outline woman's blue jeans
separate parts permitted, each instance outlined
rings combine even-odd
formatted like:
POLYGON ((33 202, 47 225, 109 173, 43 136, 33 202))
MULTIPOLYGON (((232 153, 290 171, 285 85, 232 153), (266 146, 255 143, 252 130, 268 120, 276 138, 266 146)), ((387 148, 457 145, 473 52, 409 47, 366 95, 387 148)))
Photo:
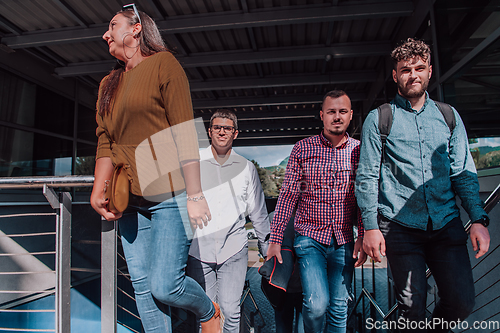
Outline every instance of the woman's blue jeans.
POLYGON ((340 246, 336 245, 336 241, 332 237, 332 244, 324 245, 307 236, 296 234, 294 246, 300 266, 300 273, 303 291, 303 305, 302 310, 305 333, 316 333, 323 332, 326 313, 326 326, 324 331, 329 333, 346 332, 347 314, 348 305, 354 268, 353 249, 354 244, 351 242, 340 246))
POLYGON ((122 244, 135 293, 137 306, 145 332, 150 333, 159 333, 172 332, 169 306, 179 307, 191 311, 203 322, 209 320, 215 312, 212 302, 198 283, 185 275, 191 232, 186 207, 186 195, 184 193, 161 203, 153 205, 138 206, 130 205, 119 222, 122 244))

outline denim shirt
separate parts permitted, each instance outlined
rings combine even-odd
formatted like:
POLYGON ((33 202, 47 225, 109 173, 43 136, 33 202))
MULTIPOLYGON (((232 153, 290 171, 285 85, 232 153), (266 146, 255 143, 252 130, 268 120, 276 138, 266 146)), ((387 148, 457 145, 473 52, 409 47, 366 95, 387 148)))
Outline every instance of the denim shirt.
POLYGON ((388 219, 408 227, 426 230, 430 220, 434 231, 441 228, 460 214, 455 199, 457 193, 472 222, 486 216, 479 194, 479 187, 476 170, 469 149, 465 128, 459 114, 453 108, 456 124, 452 134, 436 104, 426 95, 426 100, 421 110, 417 111, 411 108, 411 103, 398 94, 391 103, 393 114, 392 128, 386 143, 383 162, 381 166, 381 141, 378 126, 378 109, 372 110, 368 115, 363 125, 361 145, 361 154, 356 180, 356 198, 361 211, 364 230, 378 229, 377 217, 379 213, 388 219))

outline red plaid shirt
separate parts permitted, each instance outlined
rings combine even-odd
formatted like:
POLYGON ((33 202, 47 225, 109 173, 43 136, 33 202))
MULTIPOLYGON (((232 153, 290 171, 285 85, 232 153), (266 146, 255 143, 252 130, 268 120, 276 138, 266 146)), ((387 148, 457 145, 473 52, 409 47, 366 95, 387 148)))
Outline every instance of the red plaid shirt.
POLYGON ((354 185, 356 172, 360 154, 360 142, 346 135, 346 140, 340 147, 335 147, 321 134, 298 141, 291 152, 286 170, 285 177, 278 200, 274 217, 271 224, 271 243, 281 244, 284 231, 295 207, 297 204, 297 210, 294 223, 295 230, 302 235, 310 237, 323 244, 330 245, 333 235, 336 239, 338 246, 353 241, 353 223, 357 218, 358 228, 358 235, 362 238, 364 231, 354 193, 354 185))

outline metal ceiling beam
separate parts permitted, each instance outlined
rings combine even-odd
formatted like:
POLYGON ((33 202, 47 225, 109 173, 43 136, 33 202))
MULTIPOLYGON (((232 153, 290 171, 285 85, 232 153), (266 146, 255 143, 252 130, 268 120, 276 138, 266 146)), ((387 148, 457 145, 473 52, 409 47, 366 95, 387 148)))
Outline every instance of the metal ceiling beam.
MULTIPOLYGON (((205 55, 180 56, 178 59, 184 68, 234 65, 256 63, 264 63, 284 61, 309 60, 322 59, 329 55, 335 58, 360 57, 387 55, 391 49, 391 45, 389 41, 382 41, 378 42, 354 43, 346 43, 338 44, 328 47, 316 47, 274 50, 264 50, 252 52, 224 53, 220 53, 205 55)), ((103 73, 107 73, 112 69, 116 62, 114 59, 109 61, 78 63, 69 64, 67 67, 59 67, 54 70, 60 76, 65 77, 103 73)), ((186 54, 186 52, 177 38, 173 38, 174 42, 180 47, 179 52, 186 54)))
POLYGON ((214 66, 243 64, 250 63, 261 63, 285 61, 306 60, 324 59, 326 55, 330 55, 335 58, 339 58, 371 56, 386 55, 391 51, 391 45, 389 41, 384 41, 380 42, 352 43, 339 44, 328 47, 312 47, 304 48, 284 49, 268 51, 262 50, 255 52, 237 53, 233 54, 227 53, 211 55, 204 55, 181 58, 179 59, 184 67, 214 66))
POLYGON ((63 0, 52 0, 52 2, 53 2, 57 5, 68 15, 81 26, 85 28, 89 26, 86 24, 81 16, 63 0))
POLYGON ((378 65, 382 68, 378 72, 375 82, 371 86, 368 93, 367 99, 363 103, 363 115, 368 113, 380 92, 384 87, 385 83, 391 74, 390 60, 386 58, 381 61, 381 65, 378 65))
MULTIPOLYGON (((263 96, 256 96, 240 98, 223 99, 215 100, 193 100, 193 109, 212 109, 234 107, 256 107, 272 105, 308 104, 318 103, 322 103, 322 95, 309 96, 291 95, 286 95, 284 96, 273 96, 269 97, 263 96)), ((366 99, 366 94, 358 92, 348 92, 351 101, 360 101, 366 99)))
POLYGON ((497 124, 488 124, 480 123, 482 124, 478 124, 470 125, 470 130, 473 131, 486 131, 493 132, 489 134, 497 136, 500 129, 500 126, 497 124))
POLYGON ((242 9, 244 13, 248 13, 249 11, 248 5, 246 0, 240 0, 240 2, 242 9))
POLYGON ((498 101, 490 104, 468 103, 454 103, 456 104, 456 108, 459 112, 461 115, 466 113, 470 113, 474 115, 475 113, 479 111, 489 113, 487 112, 491 112, 497 114, 500 107, 500 100, 498 101))
POLYGON ((236 29, 261 26, 271 26, 289 24, 298 24, 331 21, 334 20, 351 20, 370 19, 401 16, 410 16, 414 10, 412 1, 398 1, 390 3, 380 3, 363 5, 329 6, 320 6, 313 8, 295 8, 288 7, 289 9, 278 8, 274 10, 258 11, 242 14, 236 14, 207 16, 203 18, 197 17, 178 19, 173 19, 166 21, 158 22, 159 29, 173 33, 185 33, 203 30, 236 29))
POLYGON ((4 17, 0 16, 0 27, 1 27, 9 31, 13 34, 16 35, 21 35, 23 31, 16 26, 6 19, 4 17))
POLYGON ((351 83, 372 82, 376 80, 376 71, 357 71, 355 72, 334 72, 329 75, 323 75, 280 77, 250 78, 231 79, 209 80, 202 82, 190 82, 191 91, 222 90, 247 89, 256 88, 281 87, 290 86, 315 85, 326 84, 342 84, 351 83))
POLYGON ((465 97, 470 97, 476 99, 480 97, 486 98, 497 97, 498 95, 498 91, 493 89, 488 88, 475 85, 469 85, 465 88, 460 88, 453 92, 447 93, 447 97, 451 98, 456 97, 464 98, 465 97))
POLYGON ((44 47, 43 47, 36 48, 37 51, 44 55, 49 59, 55 64, 62 66, 66 65, 66 63, 64 59, 59 55, 55 52, 48 48, 44 47))
POLYGON ((244 131, 249 130, 248 134, 249 133, 270 132, 282 132, 292 131, 307 130, 316 129, 317 127, 321 128, 323 125, 321 120, 310 117, 311 118, 296 120, 291 118, 279 120, 271 122, 253 121, 242 121, 241 124, 239 122, 239 127, 240 131, 244 131))
POLYGON ((71 63, 64 67, 58 67, 54 69, 55 73, 60 76, 63 77, 81 76, 86 75, 106 73, 112 70, 116 64, 116 60, 111 60, 107 61, 87 62, 75 63, 71 63))
POLYGON ((248 133, 243 133, 233 142, 233 146, 237 147, 240 146, 262 146, 263 144, 268 145, 293 145, 298 141, 307 137, 318 134, 320 133, 319 129, 314 131, 306 131, 305 133, 297 134, 292 133, 288 135, 277 135, 269 136, 268 133, 261 133, 261 136, 257 137, 247 137, 246 134, 248 133))
POLYGON ((495 85, 479 80, 471 78, 463 77, 464 76, 460 77, 461 80, 472 83, 478 85, 495 90, 500 91, 500 86, 495 85))
MULTIPOLYGON (((464 47, 466 42, 470 40, 472 35, 482 26, 489 17, 494 9, 487 6, 493 1, 485 0, 476 0, 468 5, 469 8, 463 10, 465 15, 462 19, 463 24, 461 24, 454 29, 453 33, 449 36, 451 41, 449 50, 452 54, 462 47, 464 47)), ((446 11, 451 10, 446 5, 446 11)))
POLYGON ((180 55, 188 55, 188 54, 187 50, 186 50, 181 42, 177 37, 175 34, 173 34, 169 36, 174 42, 175 45, 173 45, 177 50, 180 55))
MULTIPOLYGON (((229 14, 219 15, 193 16, 185 18, 172 18, 156 22, 162 33, 187 33, 211 30, 232 29, 239 29, 251 27, 283 25, 288 24, 299 24, 340 20, 350 20, 371 19, 404 16, 410 16, 414 8, 412 1, 396 1, 394 2, 383 2, 364 5, 328 6, 320 6, 313 8, 284 9, 279 7, 275 10, 258 11, 247 13, 229 14)), ((25 33, 20 36, 3 37, 1 42, 12 48, 21 48, 52 45, 56 44, 100 40, 102 35, 106 28, 105 24, 88 28, 69 28, 44 30, 33 33, 25 33)))
POLYGON ((58 29, 42 30, 35 33, 24 33, 20 36, 4 37, 1 39, 1 43, 5 44, 14 49, 33 47, 46 46, 67 43, 77 43, 94 41, 98 41, 106 30, 106 25, 101 25, 97 27, 87 28, 68 28, 58 29))
MULTIPOLYGON (((161 12, 159 7, 156 5, 155 1, 151 0, 146 0, 146 1, 151 8, 153 9, 153 13, 151 15, 152 17, 157 18, 163 18, 164 16, 161 12)), ((143 10, 141 9, 140 9, 141 11, 143 10)))
POLYGON ((475 48, 471 51, 457 63, 449 70, 440 77, 440 82, 435 83, 429 88, 430 92, 436 88, 437 84, 441 84, 454 77, 457 77, 471 65, 476 57, 480 55, 483 51, 499 40, 500 36, 500 27, 494 31, 487 37, 475 48))
POLYGON ((470 11, 472 6, 484 8, 490 8, 491 11, 495 11, 498 10, 498 0, 490 1, 486 4, 476 3, 478 2, 472 2, 469 0, 440 0, 440 5, 446 9, 446 11, 459 11, 461 12, 466 11, 470 11))
MULTIPOLYGON (((312 109, 311 107, 305 108, 291 108, 279 110, 267 111, 259 111, 261 110, 253 111, 250 110, 246 111, 237 111, 236 114, 238 118, 238 121, 258 121, 259 125, 258 126, 264 127, 268 124, 272 122, 281 121, 285 120, 289 121, 292 116, 295 119, 300 119, 309 120, 319 118, 319 109, 312 109)), ((204 121, 208 121, 212 115, 212 113, 205 113, 195 112, 195 117, 202 117, 204 121)))
POLYGON ((433 6, 436 0, 417 0, 415 6, 415 10, 410 17, 406 19, 401 28, 397 33, 393 41, 395 44, 399 44, 403 40, 409 37, 415 37, 415 34, 421 26, 424 21, 427 17, 429 15, 430 7, 433 6))
MULTIPOLYGON (((275 139, 278 138, 300 138, 300 139, 306 137, 319 134, 322 128, 322 124, 319 128, 315 128, 302 130, 294 130, 272 131, 257 131, 253 132, 253 131, 248 132, 244 131, 240 132, 237 140, 242 139, 263 139, 267 141, 267 138, 275 139)), ((260 145, 263 145, 261 140, 260 145)))
POLYGON ((496 66, 492 65, 490 66, 486 66, 474 67, 470 69, 467 73, 464 73, 464 76, 474 76, 472 77, 481 76, 500 76, 500 66, 496 66))

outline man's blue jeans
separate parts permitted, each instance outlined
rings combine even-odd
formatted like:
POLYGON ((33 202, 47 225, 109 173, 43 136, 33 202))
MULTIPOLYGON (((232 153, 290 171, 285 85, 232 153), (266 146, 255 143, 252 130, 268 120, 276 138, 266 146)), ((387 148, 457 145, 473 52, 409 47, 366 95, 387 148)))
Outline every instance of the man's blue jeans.
POLYGON ((353 250, 353 242, 338 246, 333 236, 331 245, 324 245, 308 237, 296 233, 294 246, 300 265, 300 274, 303 291, 303 305, 302 310, 305 333, 316 333, 323 332, 326 313, 326 323, 325 332, 329 333, 346 332, 347 310, 350 293, 354 267, 353 250))
MULTIPOLYGON (((465 319, 473 310, 475 295, 471 266, 466 245, 468 236, 464 229, 460 218, 455 218, 439 230, 421 230, 405 227, 395 222, 389 221, 381 215, 379 225, 386 242, 386 252, 396 289, 399 306, 399 315, 403 318, 402 323, 407 320, 420 322, 425 321, 425 314, 427 290, 426 265, 430 268, 438 288, 438 294, 440 298, 435 307, 432 318, 440 318, 448 323, 465 319)), ((435 327, 427 332, 448 332, 447 328, 435 327)), ((415 332, 418 330, 401 328, 401 332, 415 332)))
POLYGON ((130 206, 119 221, 119 226, 123 248, 135 293, 137 306, 145 332, 150 333, 159 333, 172 332, 169 306, 179 307, 193 312, 203 321, 209 320, 215 312, 212 302, 198 283, 185 275, 185 270, 190 242, 190 228, 186 208, 186 198, 185 193, 155 205, 130 206))

